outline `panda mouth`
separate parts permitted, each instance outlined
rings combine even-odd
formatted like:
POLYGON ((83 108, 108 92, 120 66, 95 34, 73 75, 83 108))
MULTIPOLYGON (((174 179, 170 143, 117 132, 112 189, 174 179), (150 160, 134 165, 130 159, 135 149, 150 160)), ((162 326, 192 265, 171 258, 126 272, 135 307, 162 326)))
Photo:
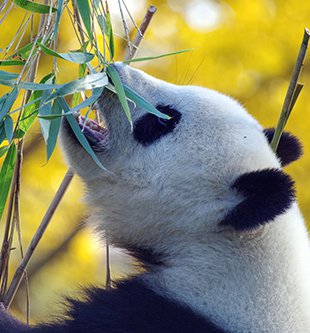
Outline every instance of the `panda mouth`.
POLYGON ((91 146, 96 147, 106 148, 108 147, 109 139, 109 132, 107 128, 102 124, 100 124, 93 120, 85 117, 77 113, 73 115, 77 121, 82 132, 91 146))

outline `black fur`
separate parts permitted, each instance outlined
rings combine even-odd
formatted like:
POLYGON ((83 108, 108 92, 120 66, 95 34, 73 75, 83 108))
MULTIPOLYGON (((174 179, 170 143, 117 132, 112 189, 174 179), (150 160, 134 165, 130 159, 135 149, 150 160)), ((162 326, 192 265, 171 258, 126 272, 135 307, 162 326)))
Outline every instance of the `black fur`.
MULTIPOLYGON (((302 146, 299 140, 293 135, 287 132, 283 132, 276 153, 279 158, 280 158, 282 166, 285 166, 299 159, 302 155, 303 151, 302 146)), ((269 128, 264 130, 264 133, 269 142, 270 143, 274 135, 275 129, 273 128, 269 128)))
POLYGON ((181 113, 174 109, 168 106, 157 106, 156 108, 163 113, 170 116, 172 119, 166 120, 158 117, 154 115, 149 113, 144 115, 135 121, 133 129, 133 135, 135 140, 145 146, 147 146, 151 144, 170 132, 172 132, 181 119, 181 113))
POLYGON ((143 248, 135 246, 128 246, 127 244, 126 248, 127 252, 138 261, 140 265, 146 269, 150 268, 154 268, 154 266, 161 266, 165 265, 163 255, 154 251, 151 249, 147 248, 143 248))
POLYGON ((289 176, 280 170, 274 169, 264 169, 264 170, 246 173, 237 178, 232 187, 239 191, 246 198, 232 210, 221 223, 225 225, 230 225, 237 230, 241 231, 252 230, 271 221, 277 216, 285 212, 291 205, 295 198, 294 182, 289 176))
MULTIPOLYGON (((17 325, 11 326, 8 319, 4 326, 0 320, 0 332, 3 333, 71 333, 195 333, 226 333, 194 312, 186 306, 160 296, 148 288, 141 282, 136 279, 132 279, 117 284, 117 288, 110 291, 106 291, 102 289, 93 289, 88 292, 88 300, 84 302, 74 300, 70 302, 72 307, 70 312, 71 320, 67 320, 60 324, 21 328, 17 325)), ((4 314, 0 312, 0 319, 4 314)))

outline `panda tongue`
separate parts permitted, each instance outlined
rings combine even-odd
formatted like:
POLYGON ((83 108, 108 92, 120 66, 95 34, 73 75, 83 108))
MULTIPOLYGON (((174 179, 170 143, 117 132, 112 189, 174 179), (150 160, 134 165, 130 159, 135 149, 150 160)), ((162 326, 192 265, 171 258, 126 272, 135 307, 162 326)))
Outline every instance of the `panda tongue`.
POLYGON ((80 128, 88 140, 92 143, 97 143, 102 141, 106 139, 107 135, 107 130, 94 121, 90 119, 85 119, 85 117, 81 116, 77 117, 80 128))

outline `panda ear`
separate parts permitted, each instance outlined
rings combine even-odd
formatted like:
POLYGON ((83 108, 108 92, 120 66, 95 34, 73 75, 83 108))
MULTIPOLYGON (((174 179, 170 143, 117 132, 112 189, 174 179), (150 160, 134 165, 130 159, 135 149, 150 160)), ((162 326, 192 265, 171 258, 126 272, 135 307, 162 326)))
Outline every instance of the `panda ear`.
MULTIPOLYGON (((282 166, 285 166, 299 159, 301 156, 303 152, 302 150, 302 146, 300 142, 296 137, 291 134, 287 132, 283 132, 276 153, 279 158, 280 158, 282 166)), ((269 128, 264 130, 264 133, 269 143, 271 143, 271 141, 274 135, 275 129, 273 128, 269 128)))
POLYGON ((245 173, 238 177, 232 185, 232 188, 238 191, 244 198, 221 222, 222 225, 230 226, 239 231, 248 231, 253 230, 274 220, 279 215, 283 214, 291 205, 295 199, 294 181, 286 174, 282 171, 277 169, 265 169, 252 172, 245 173))

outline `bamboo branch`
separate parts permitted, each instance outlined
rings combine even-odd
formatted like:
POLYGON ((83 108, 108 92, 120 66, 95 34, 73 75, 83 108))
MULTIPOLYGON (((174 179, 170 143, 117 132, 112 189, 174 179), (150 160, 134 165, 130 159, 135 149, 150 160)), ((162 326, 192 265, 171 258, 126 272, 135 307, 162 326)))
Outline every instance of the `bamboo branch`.
POLYGON ((136 34, 132 43, 133 46, 131 54, 128 49, 127 52, 124 58, 125 60, 129 60, 134 58, 137 51, 145 35, 148 28, 157 9, 155 6, 149 6, 142 22, 139 29, 136 34))
MULTIPOLYGON (((0 299, 2 300, 5 294, 7 285, 7 278, 8 266, 11 249, 13 238, 13 234, 15 227, 15 219, 12 220, 13 213, 13 209, 16 205, 16 196, 18 196, 19 188, 19 184, 21 168, 22 159, 23 139, 21 139, 18 144, 17 160, 15 165, 14 170, 13 178, 11 184, 11 190, 9 198, 8 209, 4 235, 2 245, 0 257, 0 280, 1 284, 0 299)), ((34 59, 32 63, 28 74, 30 82, 33 82, 36 76, 40 55, 40 51, 34 55, 34 59)), ((38 29, 37 39, 40 35, 45 25, 46 16, 41 15, 40 21, 38 29)), ((31 95, 31 91, 26 91, 24 98, 25 104, 28 102, 31 95)), ((20 113, 17 120, 15 127, 14 132, 16 132, 21 115, 20 113)), ((27 61, 28 61, 32 57, 31 53, 27 61)))
POLYGON ((288 89, 286 95, 280 116, 273 138, 270 145, 274 151, 276 151, 282 134, 287 121, 295 103, 302 88, 302 84, 299 84, 298 81, 304 62, 305 57, 306 55, 309 42, 310 35, 310 31, 305 27, 303 38, 297 58, 293 71, 288 89))
POLYGON ((6 294, 4 299, 4 303, 5 307, 9 307, 20 284, 24 276, 25 271, 32 256, 47 227, 52 217, 68 187, 73 177, 73 172, 69 169, 66 174, 58 190, 40 224, 40 225, 31 241, 30 245, 27 250, 24 257, 16 271, 14 275, 10 286, 6 294))
POLYGON ((106 243, 106 290, 110 290, 112 286, 111 285, 111 277, 110 260, 110 247, 108 235, 107 230, 106 231, 105 235, 106 243))

